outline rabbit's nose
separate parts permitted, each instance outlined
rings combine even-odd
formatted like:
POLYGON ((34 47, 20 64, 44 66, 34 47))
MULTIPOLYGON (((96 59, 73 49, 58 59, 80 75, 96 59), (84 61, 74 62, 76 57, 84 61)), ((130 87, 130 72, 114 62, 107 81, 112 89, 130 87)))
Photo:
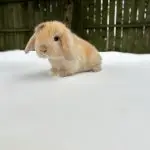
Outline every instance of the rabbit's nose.
POLYGON ((47 51, 46 49, 41 49, 40 51, 44 53, 48 52, 47 51))
POLYGON ((40 45, 40 48, 39 48, 42 53, 46 53, 47 51, 47 46, 45 45, 40 45))

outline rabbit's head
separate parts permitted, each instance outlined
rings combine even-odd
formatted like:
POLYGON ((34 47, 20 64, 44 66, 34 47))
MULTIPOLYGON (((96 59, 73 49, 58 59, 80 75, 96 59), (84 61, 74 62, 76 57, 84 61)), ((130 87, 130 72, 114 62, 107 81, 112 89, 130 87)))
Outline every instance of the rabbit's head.
POLYGON ((68 60, 72 59, 71 47, 73 46, 73 36, 70 30, 62 23, 58 21, 46 21, 48 22, 43 22, 39 24, 36 26, 33 34, 30 38, 25 48, 25 52, 27 53, 31 50, 35 50, 38 56, 44 58, 51 58, 55 57, 55 58, 63 56, 64 58, 68 60))

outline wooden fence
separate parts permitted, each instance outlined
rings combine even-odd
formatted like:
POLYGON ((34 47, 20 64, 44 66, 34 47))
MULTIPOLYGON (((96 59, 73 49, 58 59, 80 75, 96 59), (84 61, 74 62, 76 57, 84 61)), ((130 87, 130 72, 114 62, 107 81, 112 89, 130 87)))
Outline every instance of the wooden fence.
POLYGON ((76 33, 86 39, 92 43, 101 51, 117 51, 137 53, 150 53, 150 0, 0 0, 0 50, 17 49, 23 49, 25 45, 33 31, 34 26, 42 21, 47 20, 52 20, 54 19, 62 21, 68 21, 69 27, 76 33))
POLYGON ((64 16, 65 16, 64 12, 64 8, 63 9, 62 5, 64 6, 64 2, 60 0, 51 0, 47 1, 41 0, 0 0, 0 50, 18 49, 22 49, 26 46, 25 45, 33 31, 34 26, 43 21, 56 19, 62 21, 64 20, 64 16))
POLYGON ((113 50, 125 52, 140 53, 150 53, 150 0, 83 0, 81 1, 82 9, 82 19, 83 17, 82 23, 82 27, 84 32, 82 34, 83 36, 94 44, 101 50, 113 50))

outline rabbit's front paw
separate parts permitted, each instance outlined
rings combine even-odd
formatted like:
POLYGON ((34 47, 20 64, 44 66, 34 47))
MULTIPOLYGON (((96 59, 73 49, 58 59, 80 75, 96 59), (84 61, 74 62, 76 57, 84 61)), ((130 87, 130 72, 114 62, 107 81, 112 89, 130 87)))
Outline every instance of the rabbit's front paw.
POLYGON ((97 65, 93 67, 92 70, 93 72, 97 72, 101 71, 101 66, 99 65, 97 65))
POLYGON ((51 68, 50 70, 52 74, 57 76, 58 74, 58 70, 55 68, 51 68))
POLYGON ((59 70, 58 74, 59 74, 60 77, 64 77, 74 75, 72 73, 66 70, 59 70))

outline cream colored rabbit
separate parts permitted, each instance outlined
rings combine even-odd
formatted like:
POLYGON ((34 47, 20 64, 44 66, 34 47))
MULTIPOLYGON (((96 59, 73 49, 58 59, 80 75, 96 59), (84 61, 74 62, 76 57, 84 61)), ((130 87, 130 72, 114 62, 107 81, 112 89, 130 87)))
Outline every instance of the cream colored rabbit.
POLYGON ((38 56, 42 58, 47 58, 51 64, 52 68, 51 69, 52 72, 59 75, 63 77, 72 75, 78 73, 90 71, 97 72, 101 70, 101 62, 102 60, 100 55, 97 49, 91 44, 89 42, 82 39, 78 36, 75 34, 61 22, 59 21, 47 21, 39 24, 35 27, 35 29, 34 33, 29 40, 25 48, 25 52, 27 53, 31 50, 35 50, 38 56))

